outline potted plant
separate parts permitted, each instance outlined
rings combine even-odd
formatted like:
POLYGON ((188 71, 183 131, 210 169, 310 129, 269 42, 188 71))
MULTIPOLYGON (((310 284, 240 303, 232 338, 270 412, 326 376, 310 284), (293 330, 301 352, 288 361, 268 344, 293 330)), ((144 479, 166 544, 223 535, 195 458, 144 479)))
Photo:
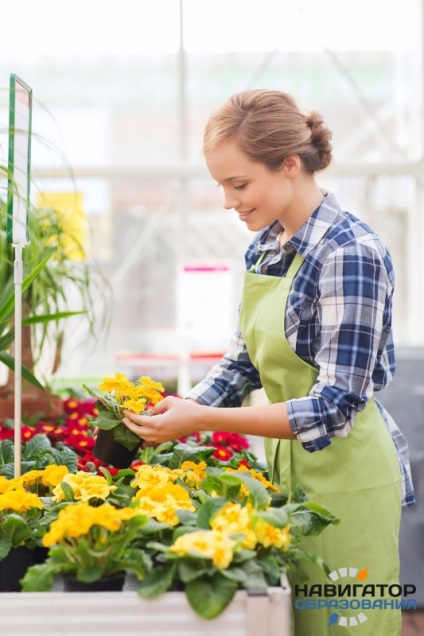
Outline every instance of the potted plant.
POLYGON ((91 424, 99 429, 93 452, 96 458, 115 467, 122 468, 128 467, 134 459, 141 442, 140 438, 126 427, 122 422, 124 415, 123 410, 128 409, 138 414, 149 416, 149 407, 164 398, 161 394, 164 390, 163 385, 152 380, 147 376, 143 376, 135 382, 131 382, 125 374, 118 373, 112 378, 105 377, 97 389, 83 385, 86 391, 97 400, 96 405, 99 413, 91 424))
MULTIPOLYGON (((69 258, 70 247, 82 255, 82 247, 77 238, 66 230, 62 217, 57 211, 48 207, 32 208, 29 217, 29 233, 30 241, 23 251, 24 274, 32 273, 26 277, 23 287, 22 363, 32 374, 48 341, 52 346, 53 356, 50 373, 54 373, 59 368, 64 337, 64 320, 77 314, 84 315, 92 332, 96 317, 104 322, 105 312, 98 313, 99 304, 93 302, 98 288, 103 291, 97 295, 105 301, 110 286, 94 265, 83 258, 76 260, 69 258), (69 298, 80 305, 79 311, 70 311, 69 298), (96 305, 97 317, 94 310, 96 305)), ((13 249, 6 239, 6 223, 7 207, 5 201, 0 201, 0 313, 1 320, 0 361, 9 366, 9 374, 5 385, 0 388, 0 414, 4 417, 13 417, 14 370, 13 349, 13 311, 14 307, 13 266, 13 249)), ((23 383, 23 415, 42 413, 44 417, 57 417, 62 411, 62 400, 48 391, 25 372, 22 378, 32 381, 23 383)))
POLYGON ((33 562, 35 548, 39 543, 43 532, 43 528, 40 522, 43 514, 43 504, 40 498, 35 494, 27 491, 23 486, 22 481, 16 480, 7 481, 5 477, 0 477, 0 592, 20 591, 20 580, 33 562))
POLYGON ((142 579, 148 566, 145 555, 142 551, 134 549, 132 545, 140 527, 148 523, 148 518, 144 516, 134 507, 117 508, 107 503, 92 507, 86 500, 75 504, 69 503, 59 511, 58 517, 52 522, 48 531, 43 538, 43 545, 49 548, 49 555, 43 564, 31 566, 22 581, 22 591, 48 591, 52 587, 54 575, 60 574, 64 577, 64 591, 117 591, 122 590, 127 569, 133 572, 142 579))

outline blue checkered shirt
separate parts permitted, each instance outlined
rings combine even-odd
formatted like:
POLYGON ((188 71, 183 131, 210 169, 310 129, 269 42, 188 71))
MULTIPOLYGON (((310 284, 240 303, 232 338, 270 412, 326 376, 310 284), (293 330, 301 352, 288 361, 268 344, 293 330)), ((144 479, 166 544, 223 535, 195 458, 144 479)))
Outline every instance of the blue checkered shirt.
MULTIPOLYGON (((327 194, 321 205, 293 237, 280 249, 278 237, 283 228, 278 220, 257 234, 246 253, 246 268, 271 276, 285 276, 297 251, 306 259, 293 282, 284 316, 286 336, 289 344, 299 357, 317 369, 318 378, 307 397, 286 401, 291 429, 307 451, 314 452, 329 445, 333 436, 347 436, 353 427, 355 414, 363 410, 369 398, 392 380, 395 364, 391 325, 394 275, 391 259, 387 249, 367 225, 341 209, 333 194, 327 194), (256 265, 264 251, 260 264, 256 265)), ((187 395, 200 403, 213 406, 238 407, 250 392, 261 387, 258 371, 251 362, 241 334, 238 328, 232 339, 229 350, 218 364, 187 395)), ((414 495, 410 472, 408 444, 388 412, 377 402, 396 447, 402 476, 402 504, 414 504, 414 495)))

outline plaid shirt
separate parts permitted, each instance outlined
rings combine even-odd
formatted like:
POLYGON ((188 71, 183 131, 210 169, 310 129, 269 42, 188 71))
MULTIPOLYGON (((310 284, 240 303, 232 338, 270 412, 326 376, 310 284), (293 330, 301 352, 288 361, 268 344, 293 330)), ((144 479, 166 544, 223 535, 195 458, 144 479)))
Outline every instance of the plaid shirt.
MULTIPOLYGON (((293 237, 280 249, 278 237, 282 227, 278 220, 257 234, 246 253, 246 268, 271 276, 285 276, 296 252, 301 254, 305 261, 294 280, 283 319, 288 343, 299 357, 317 369, 318 379, 306 397, 287 401, 287 411, 292 430, 307 451, 314 452, 329 445, 333 436, 347 436, 353 427, 355 414, 363 410, 369 398, 392 380, 395 364, 391 326, 394 274, 390 256, 384 245, 366 224, 341 209, 332 194, 327 194, 321 205, 293 237), (254 267, 264 251, 264 258, 254 267)), ((230 348, 219 363, 186 396, 211 406, 238 407, 250 392, 261 387, 259 373, 251 362, 239 328, 232 339, 230 348)), ((407 442, 387 411, 377 402, 397 450, 402 476, 402 503, 407 506, 414 503, 407 442)))

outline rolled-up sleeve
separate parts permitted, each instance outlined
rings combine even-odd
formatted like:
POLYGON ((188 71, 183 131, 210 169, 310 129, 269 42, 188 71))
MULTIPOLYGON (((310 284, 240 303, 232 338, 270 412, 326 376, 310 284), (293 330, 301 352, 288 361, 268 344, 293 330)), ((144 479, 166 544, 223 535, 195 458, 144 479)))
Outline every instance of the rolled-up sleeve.
POLYGON ((204 405, 212 406, 235 407, 241 406, 245 397, 254 390, 262 387, 257 369, 252 364, 245 344, 239 329, 237 329, 232 338, 228 352, 222 358, 220 362, 211 369, 205 378, 183 397, 193 399, 204 405))
POLYGON ((316 340, 317 346, 315 361, 318 371, 317 380, 306 397, 287 401, 287 410, 291 428, 306 450, 311 452, 322 449, 329 445, 333 436, 347 436, 354 425, 355 414, 363 410, 373 391, 372 377, 378 353, 384 349, 390 329, 390 323, 393 283, 389 278, 381 255, 374 248, 357 242, 336 249, 329 254, 322 266, 317 283, 316 300, 317 323, 320 327, 316 340))

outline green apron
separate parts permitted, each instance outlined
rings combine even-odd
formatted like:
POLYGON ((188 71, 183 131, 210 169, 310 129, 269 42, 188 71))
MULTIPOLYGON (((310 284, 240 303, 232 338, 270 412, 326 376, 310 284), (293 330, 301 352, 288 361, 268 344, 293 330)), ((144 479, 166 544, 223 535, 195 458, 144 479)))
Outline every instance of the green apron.
MULTIPOLYGON (((303 448, 300 441, 265 439, 265 447, 270 479, 285 493, 289 493, 299 482, 312 500, 326 507, 342 520, 339 525, 326 528, 320 536, 304 538, 302 548, 320 555, 333 573, 328 579, 317 565, 302 562, 302 568, 309 576, 307 586, 290 574, 294 617, 294 634, 300 636, 401 636, 401 611, 395 606, 401 597, 388 595, 387 585, 398 584, 399 572, 398 540, 401 510, 401 474, 394 443, 373 397, 355 418, 353 430, 345 437, 331 437, 331 444, 324 449, 310 453, 303 448), (368 587, 365 597, 353 587, 351 596, 329 596, 323 593, 323 584, 346 585, 361 584, 380 588, 368 587)), ((297 253, 285 278, 246 272, 240 314, 240 327, 252 363, 259 372, 262 385, 271 404, 307 396, 318 378, 317 370, 299 358, 287 342, 284 325, 286 303, 293 280, 304 259, 297 253)))

